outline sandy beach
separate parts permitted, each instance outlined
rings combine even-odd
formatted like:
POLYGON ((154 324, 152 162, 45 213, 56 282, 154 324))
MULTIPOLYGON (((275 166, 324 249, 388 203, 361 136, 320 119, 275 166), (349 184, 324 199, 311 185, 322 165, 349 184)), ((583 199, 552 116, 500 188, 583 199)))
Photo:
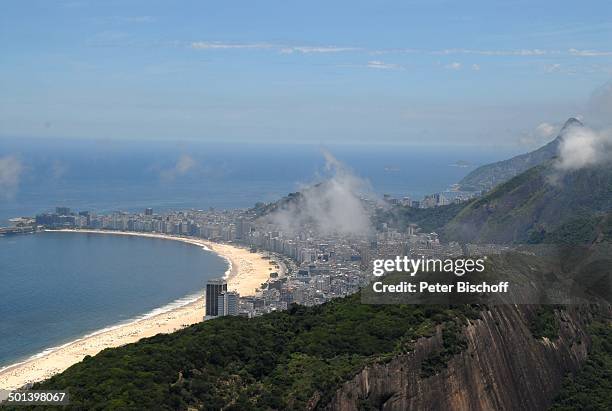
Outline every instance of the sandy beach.
MULTIPOLYGON (((204 296, 158 314, 144 317, 133 322, 108 328, 86 336, 45 353, 0 371, 0 389, 14 389, 33 382, 44 380, 78 362, 88 355, 92 356, 104 349, 135 342, 142 338, 154 336, 159 333, 169 333, 201 321, 204 316, 204 296)), ((61 230, 61 232, 91 233, 109 235, 123 235, 149 237, 179 241, 196 245, 212 251, 228 260, 230 267, 226 273, 228 288, 239 292, 241 296, 254 295, 257 288, 269 278, 272 266, 269 259, 258 253, 251 253, 248 249, 226 244, 216 243, 202 239, 179 237, 161 234, 154 234, 85 230, 61 230)))

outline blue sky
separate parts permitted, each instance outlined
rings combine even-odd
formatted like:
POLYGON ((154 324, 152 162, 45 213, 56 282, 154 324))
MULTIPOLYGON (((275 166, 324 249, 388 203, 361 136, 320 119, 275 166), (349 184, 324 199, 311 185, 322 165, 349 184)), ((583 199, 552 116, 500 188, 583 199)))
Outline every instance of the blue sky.
POLYGON ((57 137, 135 139, 194 139, 215 141, 352 142, 380 142, 414 144, 538 144, 550 134, 540 135, 542 122, 556 127, 571 115, 582 115, 589 121, 587 105, 592 93, 612 79, 612 4, 608 1, 335 1, 169 1, 5 0, 0 15, 0 137, 57 137))

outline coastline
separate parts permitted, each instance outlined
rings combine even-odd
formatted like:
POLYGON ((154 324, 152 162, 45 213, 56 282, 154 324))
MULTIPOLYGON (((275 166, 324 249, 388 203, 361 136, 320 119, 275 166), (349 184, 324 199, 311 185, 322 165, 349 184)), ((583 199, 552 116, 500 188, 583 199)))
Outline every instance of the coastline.
MULTIPOLYGON (((199 292, 189 295, 126 322, 113 325, 88 334, 65 344, 47 349, 25 360, 0 369, 0 389, 10 390, 18 388, 30 383, 45 380, 79 362, 87 355, 92 356, 107 348, 122 346, 161 333, 170 333, 202 321, 204 316, 204 289, 199 292)), ((263 282, 268 280, 271 266, 270 261, 258 253, 251 253, 248 249, 198 238, 182 237, 163 234, 123 232, 117 231, 77 230, 68 229, 64 230, 52 230, 53 232, 135 236, 178 241, 194 245, 215 253, 226 260, 229 266, 224 276, 228 283, 228 289, 236 291, 242 296, 253 295, 263 282)))

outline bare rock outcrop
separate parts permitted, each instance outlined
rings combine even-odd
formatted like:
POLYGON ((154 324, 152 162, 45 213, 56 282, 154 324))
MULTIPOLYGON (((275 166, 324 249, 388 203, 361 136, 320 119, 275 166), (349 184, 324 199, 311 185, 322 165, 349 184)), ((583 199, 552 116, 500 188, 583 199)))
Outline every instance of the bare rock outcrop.
POLYGON ((432 337, 419 339, 409 354, 399 355, 386 363, 379 363, 367 366, 352 379, 341 386, 324 409, 346 411, 363 409, 404 410, 542 410, 547 408, 560 388, 564 377, 569 372, 575 372, 585 362, 591 341, 586 331, 586 327, 592 316, 593 307, 583 306, 566 307, 554 312, 559 326, 558 337, 552 340, 534 337, 529 326, 537 307, 509 305, 492 307, 482 312, 479 319, 471 321, 461 331, 468 347, 452 357, 445 368, 435 375, 425 376, 421 371, 421 363, 430 355, 441 349, 443 342, 441 329, 432 337))

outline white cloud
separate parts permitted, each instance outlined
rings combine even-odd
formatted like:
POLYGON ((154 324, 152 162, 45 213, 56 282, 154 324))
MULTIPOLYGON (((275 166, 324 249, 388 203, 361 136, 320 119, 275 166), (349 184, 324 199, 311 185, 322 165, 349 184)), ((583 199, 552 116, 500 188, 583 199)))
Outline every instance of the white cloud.
POLYGON ((612 162, 612 130, 611 126, 612 112, 612 82, 608 82, 594 91, 587 104, 587 118, 591 124, 596 124, 595 128, 583 126, 572 126, 563 132, 562 141, 559 147, 559 156, 557 164, 557 168, 561 170, 574 170, 599 164, 612 162))
POLYGON ((184 174, 193 168, 196 164, 195 160, 191 157, 187 155, 182 155, 177 163, 175 168, 180 175, 184 174))
POLYGON ((552 64, 547 64, 543 66, 544 72, 549 74, 552 73, 556 73, 568 75, 575 75, 580 74, 587 75, 603 73, 603 74, 612 75, 612 65, 600 64, 586 64, 582 63, 566 64, 554 63, 552 64))
POLYGON ((443 55, 471 55, 494 56, 507 56, 528 57, 551 56, 559 56, 566 55, 584 57, 601 57, 612 56, 612 51, 602 50, 582 50, 571 48, 565 51, 553 49, 477 49, 455 48, 436 50, 429 50, 409 48, 401 48, 399 49, 384 49, 371 51, 376 54, 401 53, 443 55))
POLYGON ((379 69, 386 70, 401 70, 404 68, 400 65, 391 63, 386 63, 381 61, 375 60, 373 60, 368 62, 366 66, 369 68, 379 69))
MULTIPOLYGON (((498 57, 506 56, 527 57, 556 56, 592 57, 601 57, 612 56, 612 51, 588 49, 583 50, 572 48, 566 50, 533 48, 529 49, 485 49, 451 48, 437 50, 412 48, 386 48, 374 49, 362 47, 348 47, 332 45, 321 46, 313 45, 298 45, 258 42, 251 43, 247 42, 237 43, 218 41, 198 41, 190 43, 190 47, 197 50, 238 50, 242 49, 265 50, 273 50, 283 54, 318 54, 352 52, 363 52, 371 55, 398 54, 450 55, 474 55, 498 57)), ((152 16, 139 16, 135 17, 122 17, 126 21, 141 22, 156 21, 152 16)), ((476 71, 481 67, 475 63, 471 68, 476 71)), ((555 71, 554 63, 548 69, 555 71)))
POLYGON ((301 190, 301 195, 295 203, 291 203, 264 217, 264 221, 280 228, 283 232, 296 233, 308 226, 323 234, 365 235, 371 232, 372 228, 369 216, 359 196, 369 189, 367 182, 356 176, 330 153, 324 150, 322 153, 326 161, 326 169, 330 174, 328 178, 318 184, 306 187, 301 190))
POLYGON ((587 106, 588 117, 589 121, 598 123, 599 125, 610 126, 610 122, 612 118, 612 82, 608 82, 594 91, 590 97, 587 106))
POLYGON ((539 147, 551 141, 555 137, 557 133, 560 128, 560 125, 546 122, 542 122, 533 130, 525 134, 519 138, 519 144, 532 148, 539 147))
POLYGON ((263 43, 231 43, 213 42, 202 41, 198 42, 192 42, 190 47, 197 50, 213 50, 236 49, 271 49, 277 47, 271 44, 263 43))
POLYGON ((303 54, 326 53, 336 53, 360 50, 357 48, 352 47, 324 46, 298 46, 267 43, 234 43, 220 42, 200 41, 198 42, 192 42, 190 46, 192 49, 201 50, 238 50, 242 49, 263 50, 275 50, 283 54, 287 54, 298 53, 303 54))
POLYGON ((548 138, 553 136, 557 129, 558 128, 554 125, 549 123, 543 122, 537 126, 535 130, 536 134, 540 137, 548 138))
POLYGON ((304 54, 317 53, 334 53, 354 51, 360 50, 358 48, 348 47, 326 46, 283 46, 280 51, 281 53, 286 54, 290 54, 296 52, 304 54))
POLYGON ((195 160, 191 156, 187 155, 182 155, 178 160, 174 167, 161 171, 160 175, 163 181, 171 181, 186 174, 190 171, 195 168, 197 164, 195 160))
POLYGON ((540 56, 550 54, 558 54, 559 51, 552 50, 530 49, 508 50, 480 50, 456 48, 451 49, 429 51, 430 54, 439 55, 469 54, 493 56, 540 56))
POLYGON ((23 168, 21 161, 15 157, 11 156, 6 156, 4 157, 0 157, 0 199, 9 199, 13 198, 18 188, 23 168))
POLYGON ((589 50, 581 50, 573 48, 572 48, 568 50, 569 54, 577 56, 586 57, 595 57, 608 56, 612 56, 612 51, 589 50))
POLYGON ((453 62, 449 64, 444 67, 451 70, 459 70, 462 68, 462 64, 458 62, 453 62))
POLYGON ((574 126, 565 131, 559 149, 559 155, 556 167, 561 170, 573 170, 605 163, 612 162, 612 130, 597 131, 587 127, 574 126))
POLYGON ((473 71, 480 71, 481 68, 480 65, 476 64, 472 64, 471 68, 472 68, 473 71))

